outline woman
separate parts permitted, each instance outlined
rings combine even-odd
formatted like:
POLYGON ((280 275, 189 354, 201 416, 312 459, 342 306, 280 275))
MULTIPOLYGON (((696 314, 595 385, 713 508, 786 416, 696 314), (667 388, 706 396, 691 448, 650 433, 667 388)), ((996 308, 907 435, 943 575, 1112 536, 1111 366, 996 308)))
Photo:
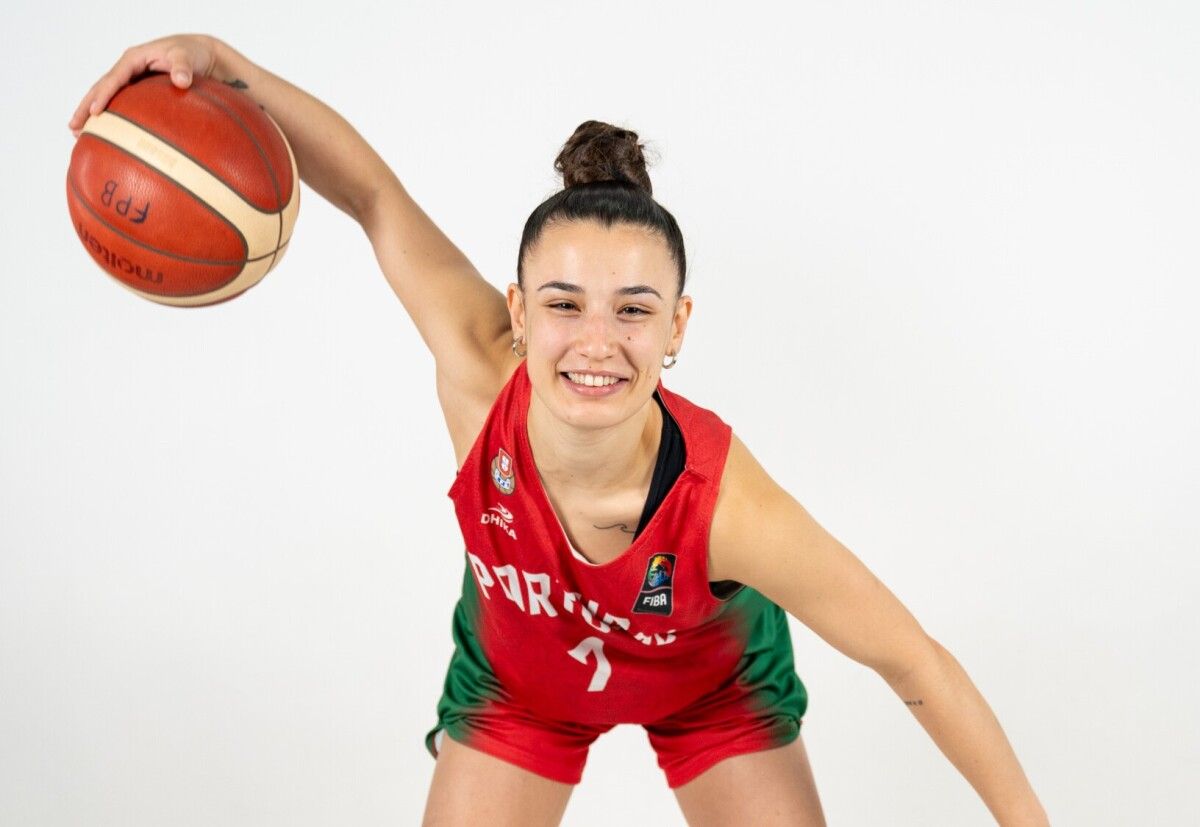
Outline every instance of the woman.
POLYGON ((386 276, 434 355, 440 399, 460 470, 450 491, 466 542, 463 595, 454 613, 455 651, 427 748, 438 759, 424 815, 427 823, 558 824, 593 740, 618 722, 642 723, 689 824, 822 824, 823 815, 799 731, 807 697, 793 665, 784 609, 847 655, 879 672, 1003 824, 1046 824, 1046 817, 994 715, 959 664, 867 569, 770 478, 720 418, 663 388, 659 375, 678 360, 693 300, 683 292, 686 269, 683 241, 672 215, 654 201, 636 134, 590 120, 579 127, 555 162, 566 185, 527 220, 518 257, 518 279, 502 297, 424 214, 379 156, 332 110, 209 36, 176 36, 131 48, 85 95, 69 124, 76 135, 122 86, 144 71, 166 71, 184 88, 195 72, 237 85, 271 113, 290 140, 304 182, 363 225, 386 276))

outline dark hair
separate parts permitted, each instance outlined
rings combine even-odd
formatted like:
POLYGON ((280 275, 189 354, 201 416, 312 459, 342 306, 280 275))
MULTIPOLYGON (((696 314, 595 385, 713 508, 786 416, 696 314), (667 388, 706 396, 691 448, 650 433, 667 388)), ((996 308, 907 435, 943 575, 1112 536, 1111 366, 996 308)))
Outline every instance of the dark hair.
POLYGON ((677 266, 679 294, 682 294, 686 276, 686 256, 681 232, 675 218, 654 199, 641 144, 636 133, 602 122, 590 120, 580 124, 563 146, 554 163, 555 169, 562 173, 564 188, 541 203, 527 219, 520 244, 517 269, 518 283, 523 287, 523 262, 528 250, 535 245, 546 226, 558 222, 595 220, 607 228, 618 222, 647 228, 664 239, 677 266))

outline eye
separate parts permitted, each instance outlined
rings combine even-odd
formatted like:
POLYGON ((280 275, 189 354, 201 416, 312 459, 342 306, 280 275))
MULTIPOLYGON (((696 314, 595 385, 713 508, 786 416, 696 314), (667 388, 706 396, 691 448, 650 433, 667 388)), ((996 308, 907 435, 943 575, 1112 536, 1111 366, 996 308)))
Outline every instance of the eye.
POLYGON ((575 307, 571 302, 563 301, 558 302, 547 305, 550 309, 572 309, 575 307))
POLYGON ((634 316, 642 316, 650 314, 645 309, 635 306, 629 306, 622 308, 621 312, 632 311, 629 315, 634 316))

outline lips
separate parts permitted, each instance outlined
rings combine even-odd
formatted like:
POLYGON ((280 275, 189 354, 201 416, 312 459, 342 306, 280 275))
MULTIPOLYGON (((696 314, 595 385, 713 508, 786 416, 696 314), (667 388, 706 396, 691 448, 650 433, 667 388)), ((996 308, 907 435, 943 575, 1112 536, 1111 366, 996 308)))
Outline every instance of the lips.
POLYGON ((597 387, 611 385, 623 378, 618 375, 607 372, 602 373, 590 372, 581 372, 567 371, 563 374, 570 380, 576 384, 591 387, 597 387))
MULTIPOLYGON (((576 382, 566 373, 560 373, 560 379, 573 393, 584 396, 591 397, 608 396, 619 391, 629 381, 618 377, 615 382, 606 385, 602 384, 587 385, 576 382)), ((597 374, 589 374, 593 376, 601 376, 597 374)), ((573 374, 577 377, 581 374, 573 374)))

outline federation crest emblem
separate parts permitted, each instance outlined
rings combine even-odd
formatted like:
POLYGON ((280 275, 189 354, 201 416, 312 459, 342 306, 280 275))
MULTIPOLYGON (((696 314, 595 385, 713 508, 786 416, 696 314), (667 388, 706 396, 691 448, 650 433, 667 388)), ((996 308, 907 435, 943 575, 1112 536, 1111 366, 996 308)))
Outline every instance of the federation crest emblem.
POLYGON ((646 613, 664 615, 671 615, 673 608, 672 590, 673 586, 673 576, 677 555, 668 553, 657 553, 650 556, 642 586, 632 610, 635 613, 646 613))
POLYGON ((515 491, 515 471, 512 458, 504 449, 500 448, 498 454, 491 463, 491 477, 494 484, 503 494, 510 495, 515 491))

